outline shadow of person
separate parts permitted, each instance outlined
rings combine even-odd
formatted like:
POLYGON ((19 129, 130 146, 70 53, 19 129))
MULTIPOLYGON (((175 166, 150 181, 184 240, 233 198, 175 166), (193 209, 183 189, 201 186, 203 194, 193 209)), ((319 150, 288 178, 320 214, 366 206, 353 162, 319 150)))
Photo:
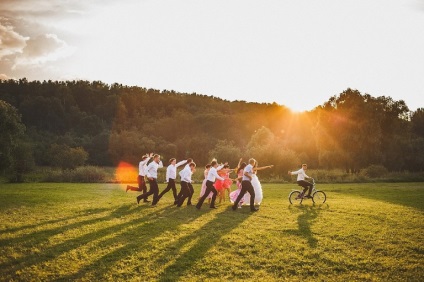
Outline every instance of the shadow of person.
POLYGON ((228 234, 232 230, 236 228, 253 213, 243 211, 235 213, 231 209, 231 205, 223 211, 217 214, 215 218, 206 224, 205 228, 201 228, 186 236, 181 238, 168 248, 173 253, 165 254, 161 257, 167 257, 172 256, 176 259, 170 264, 169 264, 159 276, 159 281, 177 281, 187 273, 197 262, 205 257, 208 251, 220 241, 224 235, 228 234))
POLYGON ((306 205, 302 205, 296 206, 290 205, 289 210, 293 213, 301 211, 297 218, 298 229, 291 229, 283 231, 283 232, 294 235, 299 236, 303 238, 306 238, 307 242, 310 247, 315 248, 317 244, 318 240, 315 238, 311 228, 315 220, 318 216, 320 211, 324 210, 329 208, 328 204, 322 204, 318 205, 314 203, 312 206, 306 205))

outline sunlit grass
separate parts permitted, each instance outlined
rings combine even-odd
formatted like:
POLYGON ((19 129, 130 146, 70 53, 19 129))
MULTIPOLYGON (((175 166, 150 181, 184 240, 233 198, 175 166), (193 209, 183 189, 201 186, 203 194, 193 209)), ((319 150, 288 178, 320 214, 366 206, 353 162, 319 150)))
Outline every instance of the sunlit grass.
MULTIPOLYGON (((210 280, 221 280, 320 281, 422 281, 424 276, 424 227, 424 188, 422 183, 392 184, 331 184, 318 186, 327 192, 328 199, 326 205, 314 206, 309 199, 301 206, 289 205, 287 198, 289 192, 296 185, 264 184, 265 199, 258 213, 251 214, 247 206, 233 213, 228 202, 221 204, 217 210, 210 210, 205 204, 200 212, 192 206, 177 208, 172 205, 172 193, 166 194, 155 209, 146 204, 138 206, 135 200, 136 192, 125 193, 121 184, 0 184, 0 281, 44 281, 51 280, 122 281, 159 280, 163 281, 210 280)), ((200 187, 196 185, 196 197, 200 187)))

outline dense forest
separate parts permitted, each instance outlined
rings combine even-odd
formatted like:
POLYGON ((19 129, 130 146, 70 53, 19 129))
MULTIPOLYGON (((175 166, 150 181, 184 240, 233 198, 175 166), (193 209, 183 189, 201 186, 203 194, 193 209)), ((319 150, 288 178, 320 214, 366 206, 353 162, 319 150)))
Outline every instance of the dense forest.
POLYGON ((302 163, 308 163, 310 167, 326 169, 341 168, 349 172, 356 172, 372 164, 381 165, 391 171, 423 171, 424 164, 424 107, 412 113, 403 100, 396 101, 389 97, 374 97, 349 88, 311 111, 295 114, 286 107, 276 104, 264 104, 241 101, 229 101, 209 96, 124 86, 120 84, 109 85, 98 81, 29 81, 21 79, 0 81, 0 169, 4 171, 11 168, 20 171, 28 170, 33 166, 56 166, 64 169, 86 164, 105 166, 113 166, 123 161, 136 165, 142 155, 148 152, 159 152, 165 160, 175 156, 178 160, 191 157, 200 165, 204 165, 214 157, 221 161, 227 161, 234 167, 240 158, 256 157, 260 164, 275 164, 274 170, 267 173, 278 175, 297 167, 302 163))

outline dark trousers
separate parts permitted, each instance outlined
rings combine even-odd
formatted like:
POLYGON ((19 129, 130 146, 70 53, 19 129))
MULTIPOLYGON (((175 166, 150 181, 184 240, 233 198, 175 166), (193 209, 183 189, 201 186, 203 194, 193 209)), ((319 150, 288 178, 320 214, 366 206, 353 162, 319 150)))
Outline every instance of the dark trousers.
POLYGON ((310 196, 312 191, 313 185, 313 184, 309 182, 304 180, 299 180, 301 181, 297 181, 297 184, 303 187, 304 187, 304 189, 302 193, 305 194, 306 190, 308 190, 309 187, 308 195, 310 196))
POLYGON ((128 190, 135 191, 143 191, 141 192, 146 193, 147 189, 146 184, 144 178, 144 176, 138 175, 137 179, 138 185, 138 187, 130 186, 128 184, 128 190))
POLYGON ((236 209, 240 201, 246 192, 248 192, 250 195, 250 209, 253 210, 255 209, 254 203, 255 197, 255 192, 253 187, 250 181, 248 181, 244 180, 243 182, 242 180, 242 187, 240 192, 235 202, 234 201, 233 209, 236 209))
POLYGON ((201 198, 199 200, 196 206, 199 210, 200 209, 204 201, 210 193, 211 191, 213 194, 212 199, 210 205, 210 207, 214 207, 217 194, 217 191, 213 185, 214 183, 211 181, 207 180, 206 184, 206 188, 205 192, 201 198))
MULTIPOLYGON (((191 198, 193 197, 194 191, 193 185, 191 185, 191 183, 186 182, 188 186, 189 192, 190 190, 190 196, 189 194, 187 204, 190 205, 191 205, 191 198)), ((183 193, 183 188, 181 185, 181 189, 177 196, 177 197, 174 202, 174 205, 176 205, 178 204, 178 200, 182 197, 183 193)))
MULTIPOLYGON (((181 181, 181 190, 180 192, 181 194, 177 201, 177 206, 180 207, 184 203, 185 199, 190 197, 191 193, 189 186, 189 183, 184 181, 181 181)), ((188 202, 189 204, 189 201, 188 202)))
POLYGON ((194 193, 194 189, 191 183, 188 183, 188 186, 190 194, 188 197, 188 205, 189 205, 193 204, 191 202, 192 197, 194 193))
POLYGON ((168 191, 172 189, 174 198, 174 200, 177 200, 177 192, 175 182, 175 180, 170 178, 168 181, 168 184, 166 188, 160 193, 158 197, 158 201, 160 200, 162 196, 168 192, 168 191))
POLYGON ((156 205, 158 201, 158 196, 159 190, 158 186, 157 181, 156 179, 150 180, 149 178, 149 183, 150 187, 149 191, 138 196, 137 199, 139 201, 142 199, 147 199, 148 196, 153 195, 153 200, 152 205, 156 205))

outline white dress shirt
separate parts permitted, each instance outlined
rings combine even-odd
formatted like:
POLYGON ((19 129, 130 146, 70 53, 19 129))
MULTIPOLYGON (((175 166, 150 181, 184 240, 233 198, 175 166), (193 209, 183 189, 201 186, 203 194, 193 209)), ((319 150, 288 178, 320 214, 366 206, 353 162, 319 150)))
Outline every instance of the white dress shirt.
MULTIPOLYGON (((207 180, 213 182, 217 181, 216 180, 216 179, 223 180, 225 179, 223 178, 218 175, 217 170, 218 168, 211 167, 208 173, 207 180)), ((221 167, 222 169, 222 166, 221 167)))
POLYGON ((147 167, 147 169, 146 174, 148 178, 152 178, 157 179, 157 172, 158 168, 162 168, 163 166, 162 162, 157 163, 154 161, 152 161, 147 167))
POLYGON ((191 167, 187 166, 182 170, 181 170, 179 174, 181 178, 181 181, 188 182, 186 183, 191 183, 192 181, 191 176, 192 178, 193 171, 192 173, 191 167))
POLYGON ((247 176, 245 175, 246 173, 250 175, 251 176, 252 176, 254 172, 253 170, 253 166, 250 164, 248 165, 244 168, 243 174, 242 181, 251 181, 251 179, 247 176))
POLYGON ((297 171, 291 172, 291 175, 297 175, 297 181, 305 180, 305 178, 310 178, 310 177, 306 175, 306 173, 303 168, 302 168, 297 171))
POLYGON ((146 174, 147 164, 150 159, 150 157, 148 157, 144 160, 139 162, 139 175, 144 177, 146 174))
POLYGON ((169 179, 176 179, 177 168, 187 162, 188 161, 184 160, 179 162, 174 165, 172 165, 172 164, 167 167, 166 176, 166 182, 169 182, 169 179))

